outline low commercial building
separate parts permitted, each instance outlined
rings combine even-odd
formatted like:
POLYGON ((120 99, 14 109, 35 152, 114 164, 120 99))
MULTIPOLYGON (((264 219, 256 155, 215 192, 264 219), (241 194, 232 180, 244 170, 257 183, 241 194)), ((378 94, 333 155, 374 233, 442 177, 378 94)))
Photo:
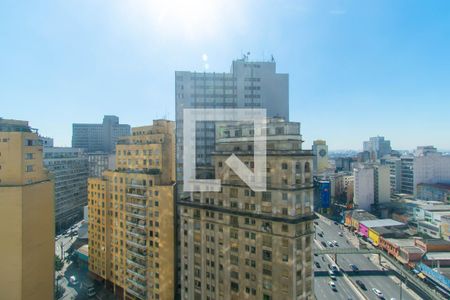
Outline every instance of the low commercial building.
POLYGON ((366 238, 370 237, 369 236, 369 229, 372 228, 377 227, 381 227, 389 229, 394 227, 405 226, 405 224, 391 219, 378 219, 374 220, 367 220, 361 221, 359 222, 358 233, 362 236, 366 238))
POLYGON ((378 219, 377 217, 371 214, 364 210, 360 209, 355 209, 357 210, 352 210, 345 212, 345 221, 344 225, 349 227, 353 229, 359 230, 359 225, 360 221, 370 220, 374 220, 378 219))
POLYGON ((382 250, 384 250, 390 255, 391 255, 396 258, 398 257, 400 253, 400 249, 403 247, 411 246, 415 246, 415 241, 413 238, 407 239, 389 238, 385 237, 381 237, 380 239, 379 246, 382 250))

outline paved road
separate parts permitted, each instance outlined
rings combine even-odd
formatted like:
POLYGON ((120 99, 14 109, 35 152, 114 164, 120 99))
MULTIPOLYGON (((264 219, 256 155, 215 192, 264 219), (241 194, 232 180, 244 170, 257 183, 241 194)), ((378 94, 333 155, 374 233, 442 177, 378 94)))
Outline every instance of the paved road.
MULTIPOLYGON (((376 288, 383 292, 385 299, 389 299, 393 298, 400 299, 400 286, 398 283, 394 282, 387 271, 383 271, 369 259, 369 255, 360 255, 352 254, 350 255, 338 255, 337 263, 346 273, 353 282, 359 279, 366 285, 368 291, 363 291, 364 296, 368 299, 375 300, 380 299, 372 292, 371 288, 376 288), (352 272, 349 266, 351 264, 357 265, 360 271, 356 272, 352 272)), ((335 225, 331 222, 325 222, 321 220, 318 220, 319 224, 317 230, 325 232, 323 238, 316 236, 318 241, 337 241, 340 247, 353 247, 346 237, 340 237, 337 233, 344 230, 339 226, 335 225)), ((411 300, 416 299, 403 288, 401 299, 411 300)))

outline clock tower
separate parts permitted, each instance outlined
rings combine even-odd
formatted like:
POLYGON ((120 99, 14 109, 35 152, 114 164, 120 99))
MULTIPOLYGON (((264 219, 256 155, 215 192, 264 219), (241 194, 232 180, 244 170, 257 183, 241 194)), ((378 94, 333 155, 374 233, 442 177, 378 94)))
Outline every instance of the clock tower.
POLYGON ((314 156, 313 164, 314 166, 314 170, 316 173, 320 173, 324 171, 329 167, 328 160, 328 146, 327 146, 325 141, 323 140, 317 140, 313 142, 313 144, 312 148, 314 156))

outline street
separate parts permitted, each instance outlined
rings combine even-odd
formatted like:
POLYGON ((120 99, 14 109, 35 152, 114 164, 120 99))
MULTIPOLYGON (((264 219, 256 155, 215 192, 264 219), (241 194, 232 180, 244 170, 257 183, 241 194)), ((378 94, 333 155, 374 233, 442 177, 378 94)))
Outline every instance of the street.
MULTIPOLYGON (((375 300, 380 299, 372 290, 373 287, 379 290, 384 294, 384 299, 406 299, 411 300, 420 298, 412 295, 410 289, 405 289, 405 284, 400 290, 400 284, 394 281, 393 274, 389 271, 384 271, 370 259, 370 255, 350 254, 338 255, 337 260, 337 264, 341 270, 344 270, 349 280, 344 280, 342 272, 337 277, 336 285, 337 287, 337 292, 333 292, 327 283, 330 279, 327 273, 328 269, 328 257, 323 259, 319 256, 314 256, 314 260, 321 264, 321 269, 315 268, 315 291, 317 299, 331 299, 328 297, 334 297, 340 299, 358 299, 362 297, 356 295, 356 289, 367 299, 371 299, 375 300), (356 280, 362 281, 366 287, 366 291, 356 286, 356 280), (356 265, 359 270, 355 272, 351 270, 350 264, 356 265)), ((325 248, 319 243, 330 241, 337 241, 339 246, 343 248, 355 247, 349 239, 356 239, 347 230, 342 228, 342 225, 335 225, 332 221, 319 219, 316 227, 316 235, 317 243, 315 243, 316 249, 321 248, 325 248), (323 231, 323 237, 320 237, 317 233, 323 231), (339 236, 339 232, 343 232, 343 237, 339 236)))

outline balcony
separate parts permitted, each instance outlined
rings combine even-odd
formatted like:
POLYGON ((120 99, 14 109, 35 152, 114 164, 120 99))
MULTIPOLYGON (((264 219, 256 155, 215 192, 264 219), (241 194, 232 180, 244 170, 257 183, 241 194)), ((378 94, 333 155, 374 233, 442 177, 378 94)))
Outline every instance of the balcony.
POLYGON ((144 190, 148 188, 146 187, 148 186, 137 183, 129 183, 131 184, 127 184, 127 188, 128 187, 132 189, 137 189, 144 190))
POLYGON ((146 261, 147 257, 146 252, 131 248, 127 248, 127 253, 128 253, 135 257, 143 260, 146 261))
POLYGON ((128 282, 137 287, 143 290, 144 291, 148 290, 147 289, 146 284, 145 286, 145 282, 141 282, 137 280, 135 280, 131 278, 127 278, 127 282, 128 282))
POLYGON ((146 280, 145 271, 144 274, 139 273, 131 269, 127 268, 127 273, 128 273, 139 278, 144 281, 146 280))
POLYGON ((126 215, 129 216, 141 219, 141 220, 145 220, 146 218, 145 213, 143 214, 141 214, 137 211, 132 212, 128 211, 126 211, 126 215))
POLYGON ((146 234, 144 233, 135 232, 131 231, 131 229, 127 227, 127 232, 126 230, 127 235, 133 236, 133 237, 141 239, 146 239, 146 234))
POLYGON ((146 195, 140 194, 131 193, 127 193, 126 196, 130 198, 141 199, 143 200, 147 198, 146 195))
POLYGON ((146 270, 147 268, 146 263, 143 261, 134 260, 130 258, 127 258, 127 264, 134 267, 141 268, 141 269, 146 270))
POLYGON ((145 300, 146 298, 146 293, 144 292, 139 292, 134 290, 130 288, 127 288, 127 293, 128 293, 134 296, 139 299, 145 300))
POLYGON ((137 227, 144 230, 146 229, 146 222, 140 221, 127 220, 126 223, 128 225, 133 227, 137 227))
POLYGON ((138 203, 126 202, 126 206, 132 207, 133 208, 142 209, 146 209, 146 205, 138 203))
POLYGON ((128 240, 126 242, 127 244, 140 249, 145 250, 147 247, 144 241, 144 244, 140 244, 134 241, 128 240))

